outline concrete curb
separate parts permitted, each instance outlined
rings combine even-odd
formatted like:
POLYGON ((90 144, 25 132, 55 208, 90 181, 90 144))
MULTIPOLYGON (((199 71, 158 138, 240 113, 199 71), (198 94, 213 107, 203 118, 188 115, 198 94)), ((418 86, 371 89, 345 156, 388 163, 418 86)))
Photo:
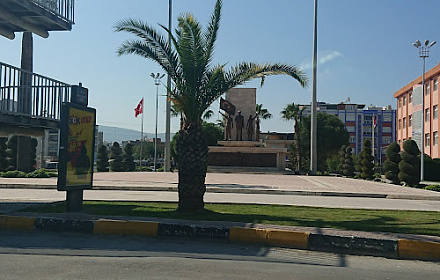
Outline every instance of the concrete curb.
POLYGON ((386 238, 363 237, 350 235, 318 233, 298 230, 287 230, 268 227, 264 228, 251 226, 229 226, 214 225, 208 222, 164 221, 142 221, 114 219, 86 219, 82 218, 76 219, 71 219, 52 217, 36 217, 0 215, 0 230, 20 230, 29 231, 36 230, 66 232, 76 232, 103 235, 107 234, 118 235, 137 235, 160 238, 171 238, 169 237, 211 239, 229 242, 239 242, 320 251, 328 251, 337 253, 376 256, 391 258, 440 261, 440 242, 415 240, 390 237, 386 238))

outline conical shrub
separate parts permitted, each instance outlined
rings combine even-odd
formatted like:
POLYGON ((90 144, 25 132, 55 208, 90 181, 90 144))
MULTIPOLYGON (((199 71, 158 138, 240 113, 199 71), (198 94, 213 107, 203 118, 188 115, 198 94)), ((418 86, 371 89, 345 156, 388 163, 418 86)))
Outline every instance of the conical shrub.
POLYGON ((387 158, 384 163, 385 173, 385 177, 390 180, 394 184, 399 184, 400 180, 398 176, 399 170, 399 164, 401 160, 401 157, 399 153, 400 151, 400 146, 395 142, 391 144, 387 148, 386 152, 386 156, 387 158))
POLYGON ((419 160, 420 151, 415 141, 413 140, 406 140, 403 145, 403 151, 401 154, 401 160, 398 166, 400 171, 398 177, 401 181, 406 182, 407 185, 412 186, 417 186, 420 181, 420 158, 419 160))

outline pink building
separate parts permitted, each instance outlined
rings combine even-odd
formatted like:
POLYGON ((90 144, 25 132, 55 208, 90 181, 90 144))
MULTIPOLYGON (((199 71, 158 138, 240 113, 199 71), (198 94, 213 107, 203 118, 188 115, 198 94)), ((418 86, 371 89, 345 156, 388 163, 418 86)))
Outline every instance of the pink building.
POLYGON ((440 153, 438 136, 439 126, 439 120, 438 111, 439 97, 438 82, 440 75, 440 63, 425 73, 425 92, 422 96, 422 75, 408 84, 401 89, 394 93, 394 97, 397 98, 397 141, 401 146, 406 139, 413 139, 420 148, 421 141, 422 113, 424 117, 424 153, 434 158, 440 158, 440 153), (424 98, 424 108, 422 108, 422 98, 424 98))

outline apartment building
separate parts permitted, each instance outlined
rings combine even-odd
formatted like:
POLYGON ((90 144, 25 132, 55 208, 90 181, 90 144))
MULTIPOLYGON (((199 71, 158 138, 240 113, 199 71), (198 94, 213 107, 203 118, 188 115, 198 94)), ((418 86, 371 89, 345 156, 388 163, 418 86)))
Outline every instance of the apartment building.
POLYGON ((439 116, 438 111, 439 97, 438 82, 440 75, 440 62, 438 65, 429 70, 425 74, 425 93, 422 95, 422 76, 417 78, 393 94, 397 101, 397 141, 401 146, 406 139, 413 139, 421 149, 422 131, 422 115, 424 118, 423 125, 424 131, 423 135, 424 145, 424 153, 433 158, 439 158, 440 153, 438 137, 439 125, 439 116), (424 100, 424 106, 421 104, 424 100))
MULTIPOLYGON (((355 104, 347 103, 331 104, 323 102, 318 102, 317 113, 321 112, 337 116, 345 125, 346 128, 350 135, 349 142, 354 154, 357 154, 362 151, 364 141, 368 139, 374 144, 375 158, 377 162, 382 163, 385 158, 386 149, 388 145, 396 141, 396 110, 392 109, 390 105, 386 107, 370 106, 367 107, 363 104, 355 104), (376 124, 374 130, 374 142, 373 139, 373 120, 376 119, 376 124)), ((306 107, 303 113, 304 117, 311 114, 311 105, 301 105, 306 107)))

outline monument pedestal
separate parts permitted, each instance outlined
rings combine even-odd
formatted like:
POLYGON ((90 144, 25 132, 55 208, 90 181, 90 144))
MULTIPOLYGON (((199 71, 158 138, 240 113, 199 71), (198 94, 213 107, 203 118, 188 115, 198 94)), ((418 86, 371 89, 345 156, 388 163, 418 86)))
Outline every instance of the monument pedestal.
POLYGON ((238 167, 243 168, 247 167, 252 168, 268 168, 272 169, 275 168, 284 171, 286 165, 285 161, 287 153, 287 148, 266 148, 263 143, 255 141, 218 141, 219 146, 209 146, 208 166, 212 167, 216 166, 227 167, 238 167))

